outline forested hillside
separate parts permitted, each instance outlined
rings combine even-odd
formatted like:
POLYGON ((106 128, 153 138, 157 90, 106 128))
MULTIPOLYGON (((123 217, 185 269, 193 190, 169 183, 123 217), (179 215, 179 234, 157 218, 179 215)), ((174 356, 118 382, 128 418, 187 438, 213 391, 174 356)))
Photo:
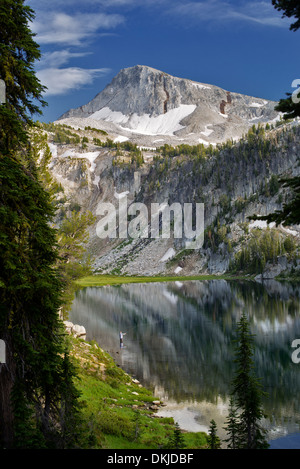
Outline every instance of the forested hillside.
MULTIPOLYGON (((104 132, 100 135, 99 129, 87 128, 74 129, 61 125, 43 125, 41 131, 45 132, 52 153, 51 174, 60 183, 61 191, 56 198, 61 216, 75 209, 79 213, 92 212, 96 220, 91 227, 88 245, 92 269, 97 272, 107 273, 150 274, 173 273, 178 267, 181 275, 205 273, 223 273, 232 271, 244 273, 260 274, 272 265, 281 265, 272 275, 283 272, 298 272, 298 259, 299 231, 297 226, 267 225, 266 221, 254 221, 256 216, 265 216, 275 211, 280 211, 293 196, 293 191, 281 183, 281 179, 298 174, 299 125, 297 121, 286 122, 282 121, 275 125, 253 126, 238 143, 231 140, 216 146, 199 144, 192 146, 184 144, 176 146, 165 145, 154 149, 143 149, 129 142, 115 142, 104 132), (171 233, 170 239, 154 239, 150 237, 141 239, 113 239, 108 242, 97 237, 97 224, 101 218, 97 214, 98 204, 110 202, 118 209, 118 198, 128 197, 128 205, 136 202, 145 204, 149 213, 149 228, 150 222, 151 204, 171 204, 203 203, 205 211, 204 243, 201 249, 188 251, 185 238, 175 239, 171 233)), ((173 234, 174 225, 170 228, 173 234)))
POLYGON ((33 11, 20 0, 16 1, 6 0, 0 4, 0 75, 6 85, 6 100, 0 107, 0 242, 1 246, 0 265, 0 335, 5 344, 6 360, 0 367, 0 439, 2 448, 65 448, 78 444, 80 419, 79 412, 78 392, 74 385, 74 370, 69 355, 69 345, 65 339, 64 328, 58 313, 63 304, 67 284, 62 260, 59 252, 57 234, 51 225, 55 213, 51 191, 45 189, 45 176, 47 172, 36 162, 36 152, 30 139, 30 130, 34 125, 31 115, 40 112, 39 105, 45 104, 42 98, 43 88, 33 72, 34 61, 40 59, 40 52, 28 25, 34 16, 33 11))

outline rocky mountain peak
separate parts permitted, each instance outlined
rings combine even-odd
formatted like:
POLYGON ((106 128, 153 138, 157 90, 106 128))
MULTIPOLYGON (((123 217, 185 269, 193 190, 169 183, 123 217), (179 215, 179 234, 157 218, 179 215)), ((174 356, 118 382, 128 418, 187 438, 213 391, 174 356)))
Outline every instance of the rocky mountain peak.
POLYGON ((176 138, 189 144, 202 143, 219 143, 231 138, 238 139, 255 123, 275 121, 280 115, 273 109, 276 103, 266 100, 228 91, 214 85, 205 84, 182 78, 175 77, 156 69, 143 65, 137 65, 133 67, 123 69, 114 77, 110 83, 87 104, 76 109, 72 109, 63 115, 60 119, 84 119, 106 130, 105 124, 110 123, 109 130, 138 143, 143 139, 144 144, 155 144, 152 137, 165 136, 165 143, 176 143, 176 138))

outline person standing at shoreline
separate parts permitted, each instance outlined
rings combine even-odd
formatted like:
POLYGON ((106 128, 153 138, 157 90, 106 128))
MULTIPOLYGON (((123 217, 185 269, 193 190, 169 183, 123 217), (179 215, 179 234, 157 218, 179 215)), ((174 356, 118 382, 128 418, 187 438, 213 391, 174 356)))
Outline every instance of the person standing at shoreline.
POLYGON ((124 345, 123 340, 124 335, 126 335, 126 333, 123 333, 121 330, 119 335, 120 339, 120 348, 123 348, 124 345))

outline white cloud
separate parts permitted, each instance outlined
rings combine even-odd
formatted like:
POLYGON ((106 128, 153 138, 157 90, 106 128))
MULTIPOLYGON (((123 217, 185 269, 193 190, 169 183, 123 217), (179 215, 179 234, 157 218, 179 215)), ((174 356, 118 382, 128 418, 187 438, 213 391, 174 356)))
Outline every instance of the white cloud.
POLYGON ((71 59, 80 57, 84 57, 93 53, 91 52, 71 52, 67 49, 57 51, 49 52, 45 52, 42 56, 41 61, 37 65, 39 69, 50 68, 57 68, 68 63, 71 59))
POLYGON ((286 21, 282 19, 280 14, 274 8, 271 3, 264 0, 252 2, 248 1, 244 1, 239 4, 235 2, 216 0, 209 0, 211 1, 189 2, 184 4, 178 3, 171 9, 169 13, 181 18, 187 18, 193 21, 211 23, 217 23, 216 22, 225 24, 234 21, 245 21, 249 23, 254 23, 271 26, 282 27, 286 27, 286 21))
POLYGON ((262 1, 257 1, 255 2, 247 2, 238 9, 229 10, 229 15, 231 15, 232 19, 239 19, 257 23, 264 25, 274 26, 279 27, 286 27, 286 21, 282 19, 281 14, 276 11, 270 2, 262 1))
POLYGON ((70 90, 78 89, 85 85, 90 84, 99 76, 103 76, 110 72, 110 69, 105 68, 95 69, 84 69, 76 67, 63 68, 65 69, 55 68, 46 68, 38 71, 37 76, 41 83, 48 88, 45 95, 60 95, 67 94, 70 90))
MULTIPOLYGON (((81 0, 64 0, 62 5, 62 0, 51 0, 51 8, 59 8, 72 6, 74 7, 78 6, 82 8, 83 6, 88 5, 93 5, 107 9, 116 7, 137 6, 142 6, 150 4, 165 3, 169 2, 171 0, 85 0, 84 2, 81 0)), ((27 0, 27 2, 32 8, 37 10, 44 9, 49 10, 49 0, 27 0)))
POLYGON ((124 22, 124 17, 118 14, 111 14, 99 13, 95 14, 85 13, 78 13, 71 15, 64 13, 41 13, 32 24, 32 31, 37 34, 37 40, 39 44, 60 44, 77 46, 81 44, 83 40, 87 39, 95 35, 100 30, 112 29, 118 26, 124 22))
MULTIPOLYGON (((283 19, 281 13, 276 10, 272 4, 271 0, 258 0, 254 1, 246 0, 202 0, 198 1, 180 0, 85 0, 83 3, 82 0, 52 0, 50 8, 54 11, 61 10, 69 11, 72 9, 75 11, 81 10, 83 14, 87 14, 85 10, 97 7, 106 12, 115 10, 119 11, 134 8, 155 8, 158 14, 165 14, 172 15, 182 20, 187 17, 190 21, 205 22, 220 22, 227 23, 230 21, 241 21, 279 27, 285 27, 289 21, 287 18, 283 19)), ((32 7, 38 11, 46 13, 47 18, 49 15, 49 0, 27 0, 32 7)), ((105 16, 120 16, 116 15, 101 13, 105 16)), ((90 16, 97 16, 96 12, 95 14, 90 16)))

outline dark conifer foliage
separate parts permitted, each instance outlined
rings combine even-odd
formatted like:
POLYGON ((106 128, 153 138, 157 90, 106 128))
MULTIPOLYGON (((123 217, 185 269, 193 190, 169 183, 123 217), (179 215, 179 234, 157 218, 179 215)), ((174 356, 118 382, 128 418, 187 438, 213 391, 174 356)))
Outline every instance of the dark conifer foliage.
MULTIPOLYGON (((300 177, 293 177, 295 178, 285 179, 281 181, 283 185, 289 187, 292 191, 293 196, 291 201, 285 204, 282 211, 271 214, 268 220, 270 222, 274 221, 278 224, 282 223, 286 225, 291 224, 296 224, 300 223, 300 177)), ((271 0, 276 9, 283 12, 283 16, 296 19, 296 21, 290 25, 290 30, 297 31, 300 27, 300 4, 298 0, 271 0)), ((300 116, 300 92, 294 100, 292 93, 287 93, 288 98, 280 100, 276 108, 279 111, 284 112, 284 118, 287 119, 295 118, 300 116)))
POLYGON ((292 31, 296 31, 300 26, 300 4, 298 0, 272 0, 272 3, 277 10, 283 12, 283 16, 286 17, 291 18, 295 18, 296 20, 295 22, 291 24, 290 28, 292 31))
MULTIPOLYGON (((300 176, 294 176, 296 177, 281 179, 279 182, 285 187, 291 188, 291 199, 283 205, 283 209, 269 215, 262 217, 254 217, 257 219, 265 220, 269 223, 274 222, 278 225, 282 223, 284 225, 300 224, 300 176)), ((290 25, 290 30, 297 31, 300 27, 300 4, 299 0, 272 0, 272 3, 277 10, 283 12, 283 17, 293 18, 297 20, 290 25)), ((300 93, 297 94, 297 90, 293 93, 285 93, 288 97, 280 100, 278 104, 275 108, 278 111, 283 113, 285 120, 296 118, 300 116, 300 93)))
POLYGON ((234 442, 234 449, 267 449, 269 446, 266 437, 266 432, 262 425, 262 420, 264 416, 262 405, 262 398, 265 394, 262 389, 261 383, 256 376, 253 357, 254 353, 254 341, 253 336, 250 331, 250 325, 246 314, 243 312, 237 327, 236 354, 236 363, 237 367, 234 379, 232 385, 233 387, 230 414, 227 421, 228 427, 229 442, 232 447, 234 442))
POLYGON ((227 432, 228 436, 228 438, 224 440, 227 444, 227 448, 230 449, 238 449, 240 444, 239 439, 239 424, 237 411, 233 397, 231 396, 230 400, 229 409, 229 413, 226 421, 225 422, 225 428, 227 432))
POLYGON ((42 97, 43 87, 35 76, 32 65, 41 56, 28 25, 35 13, 21 0, 2 0, 0 4, 0 78, 6 82, 6 103, 0 106, 0 337, 6 343, 6 363, 0 366, 0 443, 3 448, 59 448, 76 446, 77 431, 70 432, 70 421, 75 430, 78 404, 73 381, 75 374, 68 357, 64 331, 57 311, 61 308, 62 283, 56 267, 58 258, 56 242, 56 232, 49 226, 54 214, 49 194, 44 189, 39 181, 37 168, 30 147, 28 132, 33 125, 32 114, 40 111, 36 103, 44 104, 42 97))
POLYGON ((180 428, 178 423, 176 421, 175 426, 175 428, 173 433, 170 437, 168 443, 166 447, 168 449, 184 449, 186 446, 183 434, 180 428))
POLYGON ((210 422, 209 432, 208 439, 208 448, 213 450, 222 448, 221 447, 221 443, 219 438, 217 435, 217 427, 216 422, 212 419, 210 422))

